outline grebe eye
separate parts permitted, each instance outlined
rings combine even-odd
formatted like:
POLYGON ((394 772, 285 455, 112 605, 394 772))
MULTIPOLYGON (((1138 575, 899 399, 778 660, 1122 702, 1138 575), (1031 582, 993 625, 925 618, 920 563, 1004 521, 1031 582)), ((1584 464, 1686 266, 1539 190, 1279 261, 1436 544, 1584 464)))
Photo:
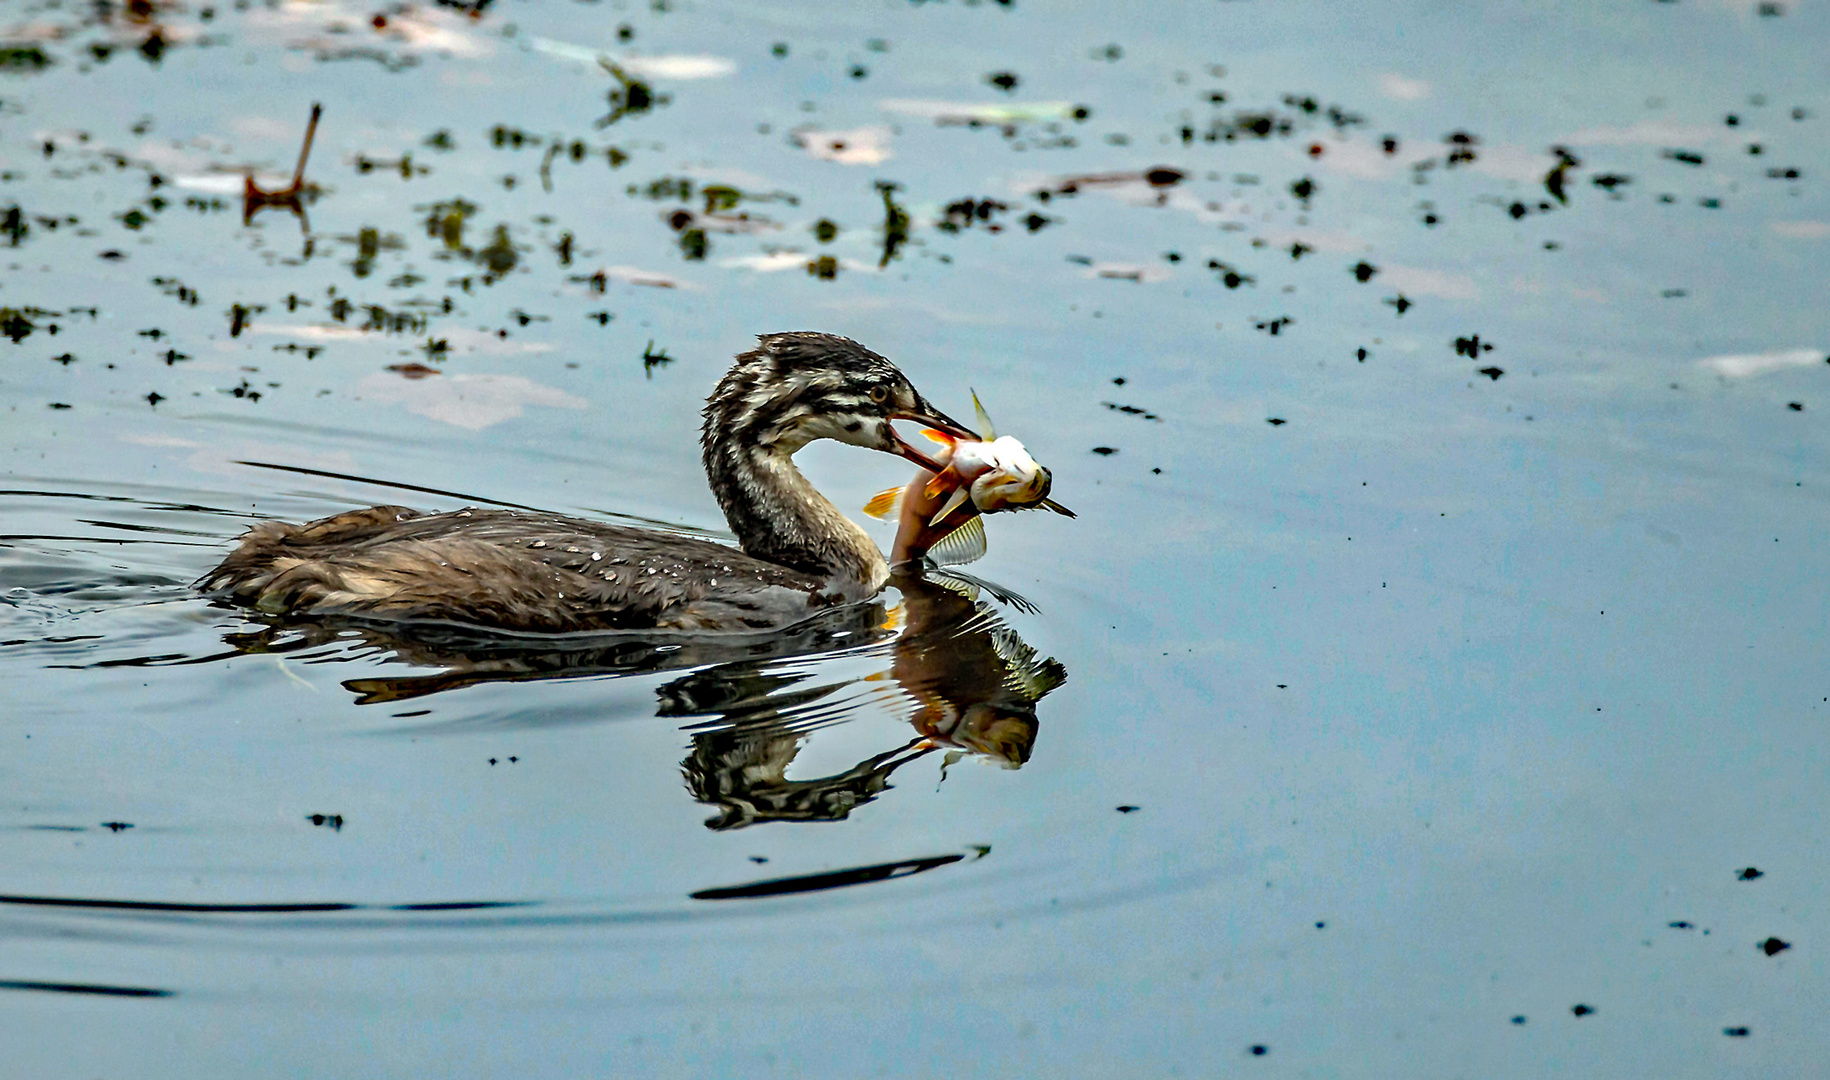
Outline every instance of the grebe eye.
POLYGON ((890 390, 888 386, 880 384, 871 388, 868 396, 872 402, 880 405, 885 403, 890 398, 890 390))

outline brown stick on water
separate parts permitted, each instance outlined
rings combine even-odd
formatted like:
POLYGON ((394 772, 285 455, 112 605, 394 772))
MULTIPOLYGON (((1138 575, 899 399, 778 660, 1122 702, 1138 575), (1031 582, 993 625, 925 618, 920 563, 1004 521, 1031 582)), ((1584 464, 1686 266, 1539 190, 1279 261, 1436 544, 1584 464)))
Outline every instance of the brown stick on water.
POLYGON ((244 225, 251 222, 256 212, 268 206, 282 207, 291 210, 300 220, 302 229, 309 231, 306 224, 303 199, 306 193, 305 172, 322 109, 321 104, 314 102, 294 175, 289 186, 271 191, 264 190, 255 182, 252 169, 244 176, 244 225))
POLYGON ((288 190, 295 195, 302 191, 306 166, 313 144, 316 130, 322 111, 322 104, 313 102, 311 114, 305 134, 300 155, 292 182, 288 190))

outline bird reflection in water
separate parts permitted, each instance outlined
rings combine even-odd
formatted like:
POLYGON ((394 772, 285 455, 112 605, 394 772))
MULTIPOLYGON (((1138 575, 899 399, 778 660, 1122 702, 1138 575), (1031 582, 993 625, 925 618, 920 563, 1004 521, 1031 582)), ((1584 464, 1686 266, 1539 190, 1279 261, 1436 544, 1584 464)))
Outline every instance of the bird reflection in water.
POLYGON ((658 687, 658 716, 682 719, 706 718, 688 727, 693 745, 681 768, 693 798, 719 809, 706 826, 721 831, 765 821, 839 821, 889 787, 890 774, 910 762, 943 751, 949 763, 971 755, 1014 769, 1029 760, 1038 730, 1037 703, 1066 679, 1065 667, 1026 644, 981 595, 981 585, 1020 608, 1027 602, 983 583, 942 570, 935 578, 899 573, 878 600, 838 607, 795 626, 750 638, 727 635, 505 635, 401 624, 259 616, 263 629, 224 637, 235 653, 295 653, 333 644, 348 658, 377 655, 437 672, 345 680, 360 704, 396 703, 482 683, 635 675, 694 669, 658 687), (911 724, 913 736, 838 773, 814 779, 788 779, 787 770, 817 730, 886 708, 911 724), (876 669, 862 674, 840 660, 859 660, 876 669))
POLYGON ((681 767, 694 798, 721 810, 705 824, 716 831, 767 821, 837 821, 887 788, 894 770, 943 748, 952 759, 972 754, 1014 769, 1029 759, 1038 730, 1036 703, 1065 680, 1067 672, 1057 660, 1039 657, 969 586, 966 590, 920 578, 900 577, 902 631, 887 648, 890 666, 861 680, 885 685, 916 736, 836 774, 807 780, 790 780, 785 773, 815 729, 835 719, 826 703, 861 681, 849 679, 809 685, 810 676, 752 660, 721 664, 683 677, 662 688, 661 716, 717 716, 692 729, 693 748, 681 767))

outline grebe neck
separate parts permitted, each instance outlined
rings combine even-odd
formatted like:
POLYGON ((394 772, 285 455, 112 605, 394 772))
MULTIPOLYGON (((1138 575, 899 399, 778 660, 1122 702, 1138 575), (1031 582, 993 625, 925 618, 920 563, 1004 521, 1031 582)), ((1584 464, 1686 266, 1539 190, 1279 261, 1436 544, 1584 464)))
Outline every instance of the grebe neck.
POLYGON ((888 565, 874 541, 809 482, 794 463, 789 445, 738 445, 728 432, 709 431, 704 456, 708 481, 744 551, 751 556, 828 578, 834 591, 847 599, 863 599, 880 592, 889 577, 888 565))

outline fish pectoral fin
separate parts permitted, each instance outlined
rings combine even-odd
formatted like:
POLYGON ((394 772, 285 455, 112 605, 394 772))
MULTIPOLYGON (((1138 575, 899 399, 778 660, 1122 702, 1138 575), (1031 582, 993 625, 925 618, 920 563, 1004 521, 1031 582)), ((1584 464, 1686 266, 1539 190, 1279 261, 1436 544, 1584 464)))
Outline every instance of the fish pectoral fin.
POLYGON ((975 515, 942 538, 929 549, 928 556, 937 566, 953 566, 969 564, 986 554, 988 547, 982 516, 975 515))
POLYGON ((887 489, 876 494, 864 505, 863 512, 876 519, 882 519, 894 517, 898 513, 904 488, 899 486, 887 489))
POLYGON ((942 507, 929 521, 930 526, 936 526, 969 498, 970 492, 968 488, 962 487, 955 489, 942 507))

